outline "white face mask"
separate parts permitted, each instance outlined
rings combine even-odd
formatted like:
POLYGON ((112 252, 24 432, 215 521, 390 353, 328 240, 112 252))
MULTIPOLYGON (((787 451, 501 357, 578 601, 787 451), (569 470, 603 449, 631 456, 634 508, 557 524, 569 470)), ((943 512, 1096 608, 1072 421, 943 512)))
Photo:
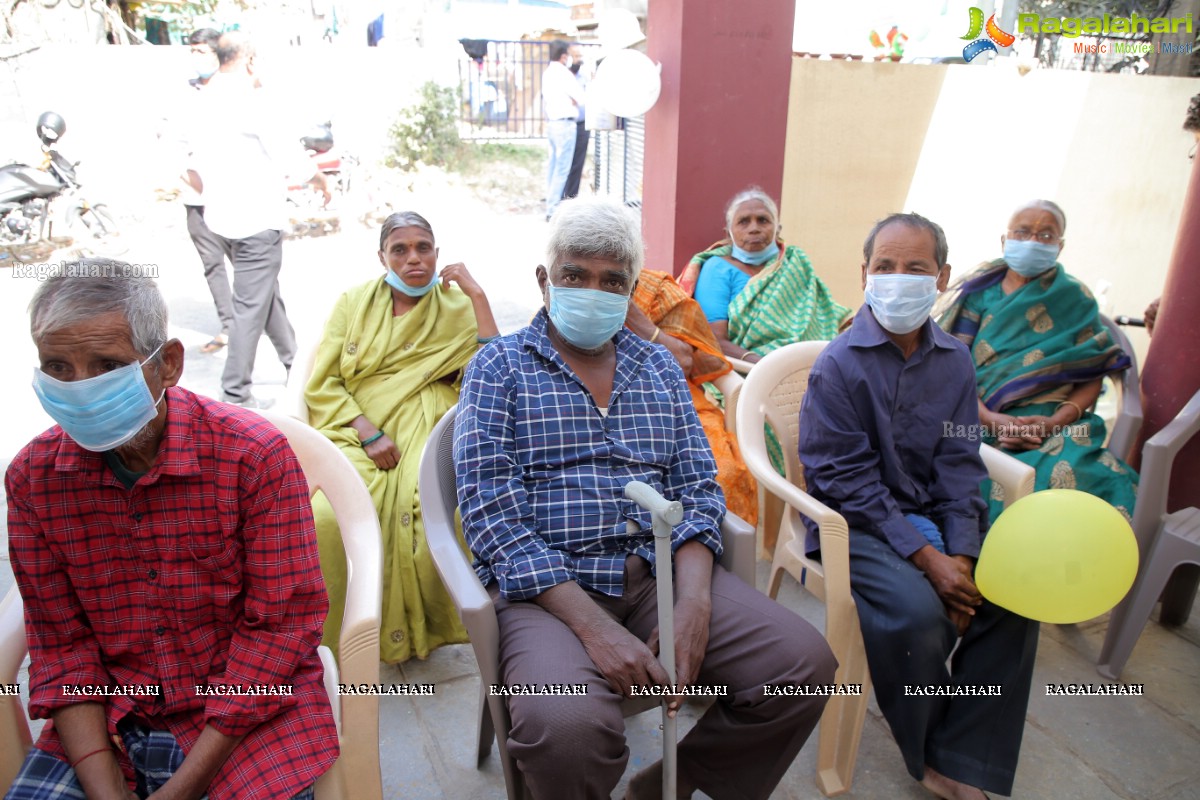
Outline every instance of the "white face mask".
POLYGON ((876 319, 885 330, 898 335, 910 333, 923 325, 933 307, 938 294, 936 277, 915 275, 883 275, 869 274, 866 279, 865 300, 874 313, 876 319))

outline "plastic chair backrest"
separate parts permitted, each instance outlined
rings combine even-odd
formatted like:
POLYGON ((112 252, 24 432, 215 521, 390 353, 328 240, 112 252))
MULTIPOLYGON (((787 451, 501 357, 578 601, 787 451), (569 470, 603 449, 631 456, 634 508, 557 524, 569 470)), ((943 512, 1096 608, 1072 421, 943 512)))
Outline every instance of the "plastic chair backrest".
POLYGON ((794 343, 774 351, 756 365, 746 378, 739 402, 753 402, 761 405, 765 421, 775 432, 782 446, 786 480, 803 487, 803 473, 796 446, 799 436, 800 412, 811 368, 828 342, 822 341, 794 343))
POLYGON ((305 398, 305 390, 314 370, 318 349, 318 342, 301 342, 295 357, 285 392, 278 406, 273 410, 279 414, 284 414, 309 425, 309 413, 305 398))
MULTIPOLYGON (((282 414, 264 414, 286 437, 305 474, 311 496, 320 490, 329 501, 340 529, 347 563, 346 602, 339 644, 338 683, 379 683, 379 636, 382 596, 382 543, 377 509, 358 471, 329 439, 305 424, 282 414)), ((342 753, 332 769, 318 783, 317 800, 334 800, 348 797, 382 800, 382 781, 379 759, 378 697, 367 695, 337 696, 336 688, 330 698, 339 727, 342 753)))
MULTIPOLYGON (((0 789, 7 789, 15 778, 32 744, 32 739, 26 711, 19 696, 10 695, 0 697, 0 789)), ((17 683, 20 667, 27 653, 23 613, 23 604, 18 589, 14 584, 0 603, 0 684, 12 685, 17 683)))
POLYGON ((1131 364, 1122 374, 1110 376, 1117 393, 1117 404, 1118 412, 1106 445, 1113 454, 1125 461, 1129 460, 1143 422, 1143 413, 1140 394, 1140 384, 1136 353, 1124 331, 1106 316, 1101 315, 1101 319, 1112 339, 1131 358, 1131 364))
POLYGON ((1198 391, 1178 413, 1172 421, 1148 440, 1143 447, 1141 469, 1132 526, 1138 539, 1141 558, 1145 560, 1150 546, 1163 518, 1166 514, 1173 462, 1177 454, 1200 430, 1200 391, 1198 391))

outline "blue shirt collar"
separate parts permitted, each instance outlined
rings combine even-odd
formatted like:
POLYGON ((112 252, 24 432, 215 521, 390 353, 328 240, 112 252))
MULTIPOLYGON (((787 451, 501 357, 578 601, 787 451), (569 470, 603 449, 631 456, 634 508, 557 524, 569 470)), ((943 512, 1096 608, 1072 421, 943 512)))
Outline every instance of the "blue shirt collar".
MULTIPOLYGON (((871 348, 894 343, 889 334, 878 322, 868 304, 864 303, 856 314, 852 326, 847 333, 849 346, 860 348, 871 348)), ((942 330, 930 317, 923 324, 921 330, 921 340, 916 352, 924 354, 934 347, 953 350, 958 340, 942 330)))

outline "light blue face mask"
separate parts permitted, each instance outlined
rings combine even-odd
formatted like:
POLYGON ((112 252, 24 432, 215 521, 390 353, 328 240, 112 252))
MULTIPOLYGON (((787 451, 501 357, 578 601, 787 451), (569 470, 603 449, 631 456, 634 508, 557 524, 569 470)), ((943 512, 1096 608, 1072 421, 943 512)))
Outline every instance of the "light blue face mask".
POLYGON ((1023 277, 1032 278, 1042 274, 1055 266, 1060 249, 1059 245, 1041 243, 1033 240, 1019 241, 1006 237, 1004 245, 1004 262, 1012 269, 1023 277))
POLYGON ((440 280, 439 276, 435 270, 429 283, 423 286, 417 287, 413 287, 405 283, 395 272, 390 269, 385 269, 384 281, 390 286, 411 297, 418 298, 427 294, 437 285, 440 280))
POLYGON ((35 368, 33 387, 43 408, 81 448, 95 452, 111 450, 128 442, 157 415, 157 407, 165 394, 165 388, 157 401, 152 397, 141 368, 161 349, 161 344, 145 361, 135 362, 115 370, 84 380, 66 382, 58 380, 35 368))
POLYGON ((624 324, 630 300, 629 296, 593 289, 555 287, 549 285, 549 317, 555 328, 569 343, 583 350, 595 350, 614 336, 624 324))
POLYGON ((920 327, 929 316, 938 294, 936 277, 915 275, 867 275, 864 299, 874 313, 876 319, 885 330, 898 335, 910 333, 920 327))
POLYGON ((742 249, 735 244, 732 245, 732 251, 731 255, 736 259, 748 265, 759 266, 773 259, 779 254, 780 250, 777 242, 772 241, 764 250, 756 252, 750 252, 742 249))

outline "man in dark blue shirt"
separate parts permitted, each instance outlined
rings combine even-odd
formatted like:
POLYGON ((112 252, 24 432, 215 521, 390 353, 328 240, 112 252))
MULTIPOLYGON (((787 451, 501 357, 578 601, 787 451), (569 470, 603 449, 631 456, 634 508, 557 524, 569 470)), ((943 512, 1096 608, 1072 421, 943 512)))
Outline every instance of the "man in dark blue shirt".
MULTIPOLYGON (((950 276, 945 236, 939 226, 916 214, 894 214, 877 224, 864 244, 863 282, 866 300, 850 328, 826 348, 812 369, 802 409, 799 449, 809 493, 842 514, 850 529, 850 574, 876 697, 900 747, 910 774, 941 798, 984 798, 982 789, 1010 795, 1019 751, 1037 643, 1037 624, 985 601, 973 582, 973 568, 987 528, 987 511, 978 487, 986 472, 981 459, 974 365, 966 347, 932 323, 928 314, 950 276), (945 665, 954 650, 950 671, 945 665)), ((809 525, 808 552, 819 549, 815 526, 809 525)))

